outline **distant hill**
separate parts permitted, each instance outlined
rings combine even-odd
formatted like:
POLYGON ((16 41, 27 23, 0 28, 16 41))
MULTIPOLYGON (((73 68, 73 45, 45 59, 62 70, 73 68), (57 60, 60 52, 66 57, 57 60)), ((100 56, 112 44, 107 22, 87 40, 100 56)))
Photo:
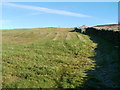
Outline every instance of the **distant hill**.
POLYGON ((119 30, 120 32, 120 24, 109 24, 105 25, 98 25, 93 27, 99 29, 104 29, 117 31, 119 30))
POLYGON ((108 27, 109 25, 109 27, 113 26, 117 26, 120 25, 120 24, 108 24, 104 25, 98 25, 93 27, 108 27))

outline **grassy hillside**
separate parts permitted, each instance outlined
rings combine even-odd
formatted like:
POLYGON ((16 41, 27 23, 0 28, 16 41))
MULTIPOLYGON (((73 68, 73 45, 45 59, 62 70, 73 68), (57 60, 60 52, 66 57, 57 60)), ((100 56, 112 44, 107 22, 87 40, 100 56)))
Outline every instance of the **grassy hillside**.
POLYGON ((3 58, 3 87, 6 88, 69 88, 82 87, 87 79, 87 71, 92 69, 95 65, 94 61, 88 57, 92 57, 96 54, 92 51, 96 46, 96 44, 91 41, 88 36, 79 33, 73 32, 68 32, 72 30, 73 29, 61 28, 37 28, 39 29, 13 30, 3 30, 3 52, 2 56, 3 58))

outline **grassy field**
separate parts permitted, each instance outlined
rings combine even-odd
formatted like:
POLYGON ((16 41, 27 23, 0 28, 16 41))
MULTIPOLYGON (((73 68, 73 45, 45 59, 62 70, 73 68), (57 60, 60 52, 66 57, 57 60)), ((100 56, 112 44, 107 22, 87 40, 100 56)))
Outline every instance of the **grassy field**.
POLYGON ((2 83, 4 88, 70 88, 83 87, 87 79, 87 73, 85 73, 89 70, 92 70, 95 65, 94 60, 92 60, 88 57, 92 57, 95 56, 95 52, 93 50, 96 46, 96 44, 91 41, 88 36, 75 32, 68 32, 72 30, 72 28, 37 28, 35 29, 30 29, 22 30, 24 29, 18 30, 3 30, 2 34, 3 42, 2 46, 3 72, 3 83, 2 83))

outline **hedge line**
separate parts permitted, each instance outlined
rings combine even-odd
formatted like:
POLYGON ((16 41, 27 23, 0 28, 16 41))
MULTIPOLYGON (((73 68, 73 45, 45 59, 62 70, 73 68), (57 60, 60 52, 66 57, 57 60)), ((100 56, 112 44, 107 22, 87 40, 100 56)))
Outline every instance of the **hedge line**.
POLYGON ((86 28, 84 32, 82 31, 84 30, 75 28, 75 31, 78 32, 83 33, 89 35, 95 35, 101 37, 105 39, 113 42, 114 43, 115 43, 120 46, 120 31, 107 30, 103 29, 99 30, 101 29, 98 29, 90 27, 91 28, 86 28))

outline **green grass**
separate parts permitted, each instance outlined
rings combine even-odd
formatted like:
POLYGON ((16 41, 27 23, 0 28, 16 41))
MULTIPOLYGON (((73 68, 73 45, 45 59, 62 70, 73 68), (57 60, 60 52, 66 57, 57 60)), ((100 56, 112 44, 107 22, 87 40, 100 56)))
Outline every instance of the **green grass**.
POLYGON ((2 53, 3 65, 3 87, 6 88, 70 88, 83 87, 85 82, 87 79, 87 73, 85 73, 89 70, 92 70, 95 65, 94 61, 88 57, 92 57, 96 54, 92 51, 96 46, 89 38, 88 36, 80 34, 81 33, 72 32, 68 32, 73 29, 63 28, 42 28, 40 29, 20 30, 3 30, 3 41, 2 48, 3 55, 2 53))

